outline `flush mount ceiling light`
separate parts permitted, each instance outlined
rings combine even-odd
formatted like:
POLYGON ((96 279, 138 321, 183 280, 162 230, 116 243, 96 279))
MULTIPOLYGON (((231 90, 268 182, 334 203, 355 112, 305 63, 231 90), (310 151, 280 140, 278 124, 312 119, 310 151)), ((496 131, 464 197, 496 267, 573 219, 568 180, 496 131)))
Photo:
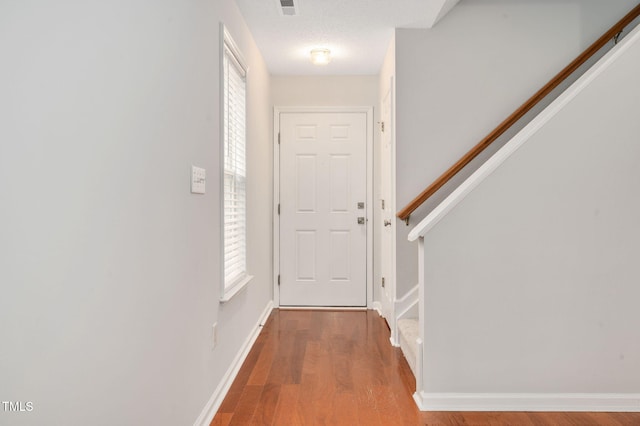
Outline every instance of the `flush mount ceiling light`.
POLYGON ((310 55, 311 61, 314 65, 327 65, 331 60, 331 50, 324 48, 315 48, 310 51, 310 55))

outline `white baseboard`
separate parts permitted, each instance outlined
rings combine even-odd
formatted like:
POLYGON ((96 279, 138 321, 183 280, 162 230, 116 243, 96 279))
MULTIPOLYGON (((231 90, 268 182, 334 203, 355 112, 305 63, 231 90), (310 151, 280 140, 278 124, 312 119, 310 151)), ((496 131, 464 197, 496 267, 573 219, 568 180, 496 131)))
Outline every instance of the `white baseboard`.
POLYGON ((390 339, 390 344, 394 347, 400 348, 399 338, 398 340, 395 335, 394 336, 393 333, 390 336, 389 341, 390 339))
POLYGON ((640 394, 573 394, 569 393, 563 394, 493 394, 431 393, 422 392, 413 394, 420 411, 536 411, 555 412, 559 411, 566 412, 640 412, 640 394))
POLYGON ((385 319, 390 328, 390 338, 389 338, 391 345, 395 347, 399 347, 397 340, 394 335, 394 325, 393 318, 386 318, 383 312, 382 302, 377 301, 373 301, 371 309, 377 312, 379 316, 385 319))
POLYGON ((378 316, 384 317, 382 309, 382 305, 381 302, 377 301, 374 301, 372 304, 371 309, 375 311, 380 315, 378 316))
POLYGON ((252 332, 241 347, 239 352, 233 361, 201 413, 194 423, 194 426, 208 426, 212 421, 215 415, 237 375, 241 366, 248 355, 260 332, 262 327, 269 316, 273 308, 273 301, 269 301, 252 332))
POLYGON ((360 307, 338 306, 279 306, 279 311, 329 311, 366 311, 369 309, 366 307, 360 307))

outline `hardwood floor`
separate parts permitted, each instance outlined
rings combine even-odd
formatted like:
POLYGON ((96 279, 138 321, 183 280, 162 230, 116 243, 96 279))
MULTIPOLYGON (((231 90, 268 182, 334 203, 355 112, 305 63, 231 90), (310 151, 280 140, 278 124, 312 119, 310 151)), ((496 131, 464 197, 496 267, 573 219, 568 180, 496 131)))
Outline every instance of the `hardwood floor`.
POLYGON ((399 349, 390 346, 389 331, 384 320, 372 311, 298 311, 274 310, 263 329, 211 424, 216 426, 239 425, 442 425, 640 425, 640 413, 590 413, 458 412, 419 412, 411 398, 415 388, 415 380, 399 349))

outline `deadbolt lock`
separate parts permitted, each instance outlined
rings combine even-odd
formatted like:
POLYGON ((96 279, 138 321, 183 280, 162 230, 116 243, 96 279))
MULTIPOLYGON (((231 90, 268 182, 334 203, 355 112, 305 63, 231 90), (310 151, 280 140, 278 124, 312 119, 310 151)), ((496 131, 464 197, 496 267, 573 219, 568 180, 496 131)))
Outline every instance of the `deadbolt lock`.
POLYGON ((358 202, 357 204, 357 208, 360 209, 364 209, 365 205, 365 203, 363 202, 358 202))

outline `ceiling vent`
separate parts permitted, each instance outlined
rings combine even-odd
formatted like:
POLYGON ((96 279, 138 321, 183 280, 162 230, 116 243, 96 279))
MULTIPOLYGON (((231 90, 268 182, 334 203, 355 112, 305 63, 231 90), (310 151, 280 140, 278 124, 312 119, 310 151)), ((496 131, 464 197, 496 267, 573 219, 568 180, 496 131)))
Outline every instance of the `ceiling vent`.
POLYGON ((294 0, 277 0, 280 7, 279 8, 280 13, 284 16, 294 16, 298 15, 298 12, 296 3, 294 3, 294 0))

